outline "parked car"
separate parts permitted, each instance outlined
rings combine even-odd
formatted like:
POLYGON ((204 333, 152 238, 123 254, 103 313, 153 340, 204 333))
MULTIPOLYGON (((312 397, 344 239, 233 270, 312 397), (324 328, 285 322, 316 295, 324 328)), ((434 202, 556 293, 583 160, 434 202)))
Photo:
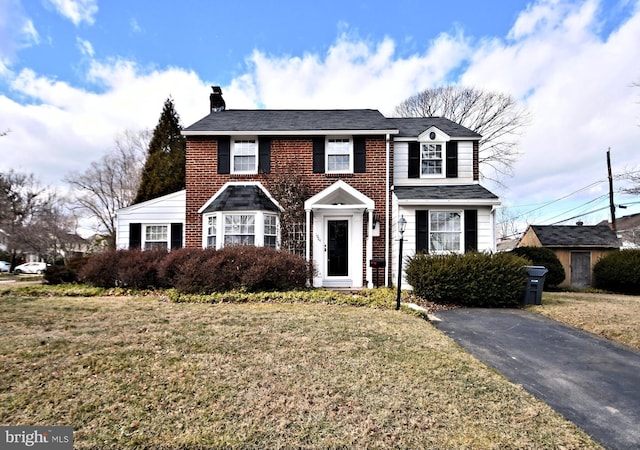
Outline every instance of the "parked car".
POLYGON ((11 264, 9 262, 5 261, 0 261, 0 272, 9 272, 11 264))
POLYGON ((47 264, 43 262, 30 262, 23 264, 19 265, 14 269, 14 273, 18 274, 22 273, 33 274, 43 274, 47 267, 47 264))

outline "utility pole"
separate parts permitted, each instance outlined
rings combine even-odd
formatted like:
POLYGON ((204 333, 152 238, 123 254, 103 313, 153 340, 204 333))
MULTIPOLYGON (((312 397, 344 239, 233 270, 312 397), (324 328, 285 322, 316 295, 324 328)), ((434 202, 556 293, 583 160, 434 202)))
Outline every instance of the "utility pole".
POLYGON ((609 190, 609 195, 611 218, 611 227, 614 232, 617 231, 616 227, 615 208, 614 199, 613 184, 613 180, 611 166, 610 151, 610 147, 607 151, 607 166, 608 170, 609 190))

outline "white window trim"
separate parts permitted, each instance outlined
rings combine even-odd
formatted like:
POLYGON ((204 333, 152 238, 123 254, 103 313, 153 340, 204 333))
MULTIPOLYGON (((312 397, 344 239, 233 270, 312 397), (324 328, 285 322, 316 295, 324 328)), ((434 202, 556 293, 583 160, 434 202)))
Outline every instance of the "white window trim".
POLYGON ((166 249, 169 250, 171 249, 171 228, 170 224, 164 223, 145 223, 141 225, 143 227, 141 239, 142 240, 141 245, 141 249, 146 250, 146 246, 148 242, 151 243, 166 242, 166 249), (167 237, 166 241, 164 240, 147 240, 147 229, 150 227, 165 227, 167 231, 167 237))
POLYGON ((255 136, 243 136, 241 137, 237 137, 232 139, 231 145, 230 160, 230 164, 231 174, 258 174, 258 167, 259 149, 258 138, 255 136), (248 141, 254 141, 254 158, 255 162, 253 168, 249 170, 235 170, 235 159, 237 150, 236 147, 236 142, 245 142, 248 141))
POLYGON ((224 226, 225 216, 240 215, 247 215, 254 216, 254 246, 259 247, 264 247, 265 238, 264 220, 266 216, 275 216, 276 220, 276 249, 280 249, 280 218, 278 214, 262 211, 221 211, 217 212, 204 214, 202 221, 202 248, 207 248, 208 228, 208 223, 209 217, 216 216, 216 249, 224 248, 225 240, 224 226))
POLYGON ((429 251, 430 254, 447 254, 454 253, 459 254, 463 253, 463 249, 465 248, 464 235, 465 224, 464 223, 464 212, 461 210, 433 209, 435 210, 428 210, 429 217, 428 224, 427 236, 429 251), (459 248, 456 250, 437 250, 432 248, 431 243, 431 238, 433 222, 432 217, 432 213, 446 213, 451 214, 455 213, 459 215, 460 219, 460 230, 456 232, 459 234, 459 248))
MULTIPOLYGON (((446 178, 446 142, 442 141, 419 141, 419 148, 420 162, 419 160, 420 168, 420 177, 432 179, 437 178, 446 178), (423 162, 422 147, 425 144, 441 145, 441 174, 427 174, 423 173, 422 168, 423 162)), ((434 158, 429 160, 435 160, 434 158)))
POLYGON ((350 136, 327 136, 325 142, 325 173, 330 174, 340 174, 349 173, 349 174, 354 172, 354 151, 353 138, 350 136), (329 170, 329 157, 330 156, 329 149, 329 145, 331 140, 348 140, 349 148, 349 168, 342 170, 329 170))

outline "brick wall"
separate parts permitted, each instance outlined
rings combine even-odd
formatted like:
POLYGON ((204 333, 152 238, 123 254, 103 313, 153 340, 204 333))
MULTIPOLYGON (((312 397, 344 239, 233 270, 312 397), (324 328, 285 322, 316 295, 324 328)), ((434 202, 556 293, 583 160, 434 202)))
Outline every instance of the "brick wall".
MULTIPOLYGON (((202 247, 202 217, 197 211, 228 181, 259 181, 271 192, 271 183, 279 177, 287 174, 296 173, 304 175, 315 194, 341 179, 373 200, 376 207, 376 215, 380 222, 380 237, 373 238, 373 258, 384 258, 384 235, 386 215, 385 210, 385 169, 386 151, 385 136, 371 136, 366 139, 366 172, 341 175, 312 173, 312 139, 308 137, 274 137, 271 142, 271 174, 239 175, 217 174, 217 137, 204 136, 200 137, 187 136, 186 183, 187 187, 186 206, 186 247, 202 247)), ((368 265, 368 261, 363 261, 363 267, 368 265)), ((363 245, 366 238, 363 234, 363 245)))

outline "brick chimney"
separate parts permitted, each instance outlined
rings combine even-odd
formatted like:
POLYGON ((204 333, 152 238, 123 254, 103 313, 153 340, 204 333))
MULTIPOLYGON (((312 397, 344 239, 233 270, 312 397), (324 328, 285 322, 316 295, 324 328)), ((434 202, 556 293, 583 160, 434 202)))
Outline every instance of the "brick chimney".
POLYGON ((222 92, 220 86, 212 86, 212 94, 210 94, 210 112, 217 112, 224 111, 226 107, 225 101, 222 96, 222 92))

